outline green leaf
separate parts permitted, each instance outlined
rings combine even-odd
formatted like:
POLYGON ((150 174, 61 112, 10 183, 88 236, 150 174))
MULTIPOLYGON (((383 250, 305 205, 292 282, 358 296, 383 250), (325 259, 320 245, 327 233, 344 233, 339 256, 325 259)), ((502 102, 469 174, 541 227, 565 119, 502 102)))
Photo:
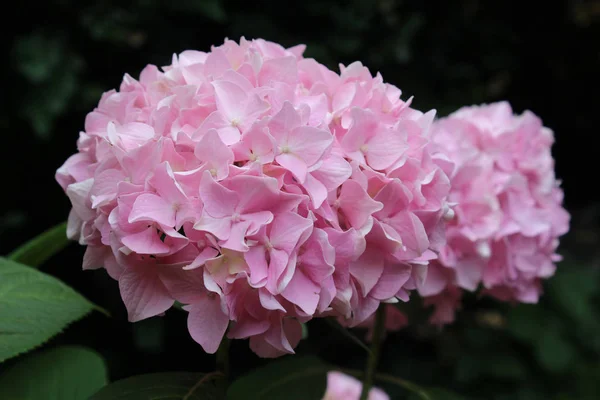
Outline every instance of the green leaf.
POLYGON ((0 257, 0 362, 36 347, 42 344, 50 338, 60 332, 69 324, 81 318, 97 307, 65 284, 53 277, 16 262, 0 257))
POLYGON ((107 383, 107 372, 103 359, 93 351, 82 347, 72 346, 65 346, 28 356, 0 375, 0 392, 5 399, 33 400, 43 399, 48 400, 75 400, 86 399, 107 383))
POLYGON ((304 400, 311 399, 322 399, 326 389, 326 374, 332 367, 315 357, 288 356, 280 360, 269 363, 265 366, 257 369, 233 382, 227 393, 227 400, 268 399, 304 400))
POLYGON ((131 377, 113 383, 106 386, 88 399, 91 400, 204 400, 215 400, 224 398, 223 377, 222 373, 213 373, 209 374, 182 372, 148 374, 131 377))
POLYGON ((26 243, 22 245, 9 254, 8 258, 14 261, 33 267, 38 267, 55 254, 59 252, 69 244, 69 240, 66 234, 66 229, 67 223, 65 222, 47 230, 26 243))
POLYGON ((549 331, 542 335, 536 344, 536 356, 542 367, 551 372, 562 372, 569 368, 576 355, 576 351, 571 344, 567 341, 556 331, 549 331))

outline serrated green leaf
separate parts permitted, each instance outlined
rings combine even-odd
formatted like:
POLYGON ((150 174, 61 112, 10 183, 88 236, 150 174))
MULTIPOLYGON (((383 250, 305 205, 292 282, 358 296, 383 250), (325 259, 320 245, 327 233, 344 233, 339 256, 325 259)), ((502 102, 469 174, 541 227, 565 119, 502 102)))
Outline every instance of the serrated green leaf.
POLYGON ((31 400, 75 400, 86 399, 107 383, 107 372, 103 359, 93 351, 79 346, 64 346, 28 356, 0 375, 0 392, 3 398, 8 399, 31 400))
POLYGON ((131 377, 109 384, 88 399, 91 400, 207 400, 219 400, 224 399, 223 375, 219 373, 208 374, 184 372, 170 372, 149 374, 131 377))
POLYGON ((321 399, 326 389, 326 374, 332 367, 315 357, 288 356, 280 360, 272 362, 261 368, 257 369, 233 382, 227 393, 227 400, 268 399, 279 399, 294 400, 321 399))
POLYGON ((66 227, 67 223, 64 222, 47 230, 19 247, 9 254, 8 258, 14 261, 33 267, 38 267, 51 257, 66 247, 69 243, 66 233, 66 227))
POLYGON ((36 347, 42 344, 50 338, 60 332, 69 324, 83 317, 95 308, 94 304, 90 302, 65 284, 53 277, 16 262, 0 257, 0 362, 36 347))

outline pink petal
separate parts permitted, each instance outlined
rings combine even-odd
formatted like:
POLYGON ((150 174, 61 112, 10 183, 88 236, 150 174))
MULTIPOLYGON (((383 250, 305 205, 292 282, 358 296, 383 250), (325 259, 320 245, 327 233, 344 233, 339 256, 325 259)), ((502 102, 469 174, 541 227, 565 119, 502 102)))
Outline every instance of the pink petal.
POLYGON ((137 197, 133 205, 132 211, 129 215, 128 220, 129 223, 133 223, 141 221, 153 221, 163 225, 173 227, 175 224, 175 210, 171 204, 159 196, 149 193, 144 193, 137 197))
POLYGON ((308 237, 312 231, 313 221, 307 218, 304 218, 297 214, 292 212, 287 212, 279 215, 275 218, 271 226, 271 231, 270 236, 273 247, 284 251, 290 255, 297 245, 302 244, 308 237))
POLYGON ((248 317, 234 323, 228 332, 227 336, 231 339, 242 339, 259 335, 267 331, 270 326, 270 322, 267 320, 256 320, 248 317))
POLYGON ((405 187, 399 179, 395 179, 386 184, 374 197, 375 200, 381 202, 383 205, 383 209, 374 215, 380 219, 384 218, 406 209, 412 200, 412 195, 407 187, 405 187))
POLYGON ((218 131, 219 136, 225 145, 232 145, 240 141, 241 135, 240 131, 237 127, 229 126, 224 126, 226 127, 219 128, 218 131))
POLYGON ((114 199, 117 193, 117 185, 126 178, 125 174, 120 170, 116 169, 107 169, 96 175, 92 186, 90 192, 92 203, 92 208, 95 208, 107 201, 114 199))
POLYGON ((211 82, 215 92, 215 99, 218 111, 222 113, 228 121, 237 124, 241 122, 244 115, 244 109, 246 101, 248 97, 242 88, 232 82, 220 80, 211 82))
POLYGON ((306 162, 300 157, 294 154, 288 153, 282 153, 275 157, 275 160, 283 167, 290 171, 298 181, 301 184, 305 182, 308 169, 306 162))
POLYGON ((353 120, 352 125, 345 134, 340 143, 343 149, 348 153, 359 151, 361 146, 369 139, 374 136, 378 127, 378 122, 375 116, 372 112, 355 107, 351 111, 351 115, 353 120))
POLYGON ((240 128, 244 131, 250 128, 255 121, 264 113, 269 110, 270 104, 264 100, 256 94, 253 94, 249 96, 244 109, 244 117, 241 122, 240 128))
POLYGON ((414 213, 407 211, 405 212, 400 212, 390 219, 388 223, 398 232, 402 240, 402 243, 407 249, 398 251, 403 257, 414 258, 421 256, 428 247, 429 245, 427 234, 421 221, 414 213))
POLYGON ((334 266, 336 258, 336 249, 329 242, 327 234, 319 228, 315 228, 310 238, 304 245, 304 250, 298 258, 298 263, 304 266, 304 271, 310 279, 318 283, 323 281, 333 274, 335 270, 334 266))
POLYGON ((224 248, 241 252, 245 252, 249 249, 246 243, 246 234, 251 223, 247 221, 241 221, 232 223, 229 237, 219 244, 223 248, 224 248))
POLYGON ((189 307, 188 323, 188 329, 192 338, 201 345, 205 352, 212 354, 216 352, 226 331, 229 322, 229 318, 223 311, 221 307, 221 303, 218 296, 204 296, 189 307))
POLYGON ((270 224, 273 219, 273 213, 269 211, 259 211, 257 212, 242 214, 241 219, 250 223, 248 227, 248 233, 253 234, 257 233, 260 228, 265 225, 270 224))
POLYGON ((280 278, 283 274, 288 264, 289 260, 289 255, 284 251, 275 249, 271 249, 270 253, 269 274, 266 288, 272 293, 277 295, 280 291, 279 288, 280 278))
POLYGON ((411 277, 411 268, 409 265, 401 264, 396 264, 394 265, 386 265, 379 280, 370 293, 369 296, 382 301, 392 298, 411 277))
POLYGON ((195 230, 207 232, 212 234, 218 238, 222 240, 226 240, 230 237, 232 226, 232 222, 230 217, 214 218, 204 213, 194 225, 195 230))
POLYGON ((266 290, 260 288, 259 293, 259 297, 260 303, 262 307, 268 310, 279 310, 285 312, 285 308, 281 304, 273 295, 266 290))
POLYGON ((295 273, 281 294, 285 298, 299 307, 306 313, 312 316, 315 312, 319 301, 320 286, 316 284, 311 280, 298 268, 296 268, 295 273))
POLYGON ((324 185, 328 191, 334 190, 347 180, 352 175, 352 169, 349 163, 341 156, 331 154, 323 159, 320 167, 316 170, 311 172, 311 175, 324 185))
POLYGON ((194 303, 206 295, 206 291, 203 280, 203 274, 201 270, 187 271, 177 267, 163 267, 159 269, 159 274, 161 281, 165 286, 170 294, 171 297, 184 304, 190 304, 194 303))
POLYGON ((366 223, 373 213, 382 209, 383 208, 383 204, 372 199, 359 183, 353 180, 349 180, 342 185, 340 196, 338 200, 341 209, 352 227, 359 229, 366 223))
POLYGON ((383 170, 391 166, 401 157, 402 157, 408 148, 405 134, 403 134, 399 131, 384 129, 380 129, 379 133, 377 134, 367 142, 366 157, 367 162, 374 170, 383 170))
POLYGON ((209 78, 215 79, 220 77, 227 70, 231 69, 231 65, 227 58, 227 57, 223 49, 216 48, 207 55, 206 60, 204 64, 204 74, 209 78))
POLYGON ((306 175, 306 179, 302 184, 304 188, 310 197, 312 202, 313 208, 318 209, 326 199, 328 194, 328 191, 325 185, 315 178, 315 174, 311 173, 306 175))
POLYGON ((105 259, 111 252, 110 248, 105 246, 94 246, 88 245, 85 252, 83 259, 83 269, 86 270, 98 269, 104 267, 105 259))
POLYGON ((483 268, 485 267, 485 263, 482 263, 480 260, 467 258, 460 261, 455 270, 456 274, 456 282, 458 286, 464 289, 471 291, 475 291, 481 281, 483 268))
POLYGON ((277 82, 283 82, 294 86, 297 82, 297 62, 296 58, 292 56, 284 57, 270 59, 264 62, 258 77, 259 86, 266 86, 270 85, 272 81, 277 82))
POLYGON ((155 227, 151 226, 140 232, 128 235, 122 238, 122 243, 134 252, 140 254, 164 254, 169 253, 170 250, 169 246, 162 242, 159 237, 155 227))
POLYGON ((290 132, 301 124, 301 120, 300 116, 292 104, 288 101, 286 101, 279 112, 273 116, 269 122, 269 129, 271 134, 278 142, 286 139, 290 132))
POLYGON ((67 188, 66 193, 72 203, 73 209, 77 216, 83 220, 88 221, 94 219, 96 216, 96 212, 91 209, 91 203, 89 198, 89 194, 94 182, 94 178, 90 178, 81 182, 70 184, 67 188))
POLYGON ((277 179, 270 177, 262 176, 238 175, 228 180, 228 187, 239 194, 240 200, 236 210, 241 214, 246 214, 268 210, 273 213, 277 213, 294 209, 306 196, 280 192, 279 185, 277 179))
POLYGON ((204 205, 204 211, 213 218, 221 218, 233 215, 235 209, 239 198, 235 192, 224 187, 215 181, 209 172, 205 170, 200 185, 200 197, 204 205))
POLYGON ((377 283, 382 276, 384 269, 384 261, 380 253, 375 249, 368 250, 356 261, 350 264, 350 272, 356 279, 356 280, 360 286, 363 296, 367 296, 377 283))
POLYGON ((211 173, 217 180, 221 180, 228 176, 229 165, 233 163, 234 157, 232 150, 228 146, 224 144, 216 130, 212 129, 206 132, 196 147, 194 153, 197 158, 201 161, 204 162, 211 173))
POLYGON ((453 283, 453 276, 454 274, 452 270, 441 265, 437 262, 433 262, 429 265, 426 280, 421 284, 417 283, 417 288, 420 295, 428 297, 438 295, 449 285, 453 283))
POLYGON ((172 204, 183 205, 188 201, 187 197, 183 189, 176 180, 174 173, 169 162, 164 162, 155 169, 153 177, 150 180, 151 185, 155 188, 160 196, 168 202, 172 204))
POLYGON ((193 262, 182 268, 185 270, 190 270, 198 268, 204 265, 207 260, 217 257, 219 252, 215 249, 211 247, 207 247, 203 249, 193 261, 193 262))
POLYGON ((294 129, 290 134, 286 144, 289 148, 290 152, 300 157, 309 166, 313 165, 320 160, 333 143, 333 136, 330 132, 312 127, 306 126, 302 126, 294 129))
POLYGON ((248 265, 249 271, 249 284, 253 287, 257 287, 264 286, 267 280, 268 274, 268 266, 265 255, 265 248, 261 245, 250 247, 250 248, 244 255, 245 260, 248 265))
POLYGON ((158 315, 164 312, 172 306, 174 302, 168 291, 160 279, 155 267, 151 266, 127 267, 120 276, 119 281, 120 292, 128 312, 129 321, 134 322, 158 315))

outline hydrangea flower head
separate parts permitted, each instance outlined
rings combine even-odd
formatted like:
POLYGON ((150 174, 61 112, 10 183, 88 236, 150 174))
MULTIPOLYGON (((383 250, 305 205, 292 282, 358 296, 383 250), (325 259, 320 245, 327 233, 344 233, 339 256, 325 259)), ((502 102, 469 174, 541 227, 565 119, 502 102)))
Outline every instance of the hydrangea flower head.
POLYGON ((536 303, 541 293, 541 280, 554 275, 555 263, 561 259, 556 253, 559 237, 569 230, 569 215, 562 206, 563 194, 555 177, 551 147, 554 140, 552 131, 544 126, 539 118, 529 111, 516 116, 507 102, 487 105, 462 108, 449 116, 434 122, 432 141, 444 149, 456 166, 452 176, 451 202, 456 202, 455 217, 447 228, 447 244, 442 251, 439 259, 431 263, 426 283, 418 289, 426 298, 425 303, 437 306, 432 321, 439 323, 451 322, 460 303, 461 289, 472 291, 482 284, 486 293, 504 301, 536 303))
POLYGON ((442 154, 434 151, 428 139, 433 113, 420 113, 400 98, 401 91, 356 62, 335 72, 303 55, 304 45, 286 49, 272 42, 243 39, 238 43, 229 40, 208 52, 186 51, 174 57, 170 67, 146 66, 137 80, 126 74, 119 90, 104 93, 97 108, 88 115, 78 141, 78 150, 55 174, 72 203, 67 235, 88 247, 82 264, 86 269, 103 267, 117 281, 131 322, 162 314, 178 300, 188 312, 189 333, 208 352, 215 352, 224 334, 231 338, 249 338, 251 349, 265 358, 292 352, 301 337, 301 323, 317 316, 341 316, 353 326, 365 321, 382 301, 408 300, 408 293, 425 278, 427 265, 444 243, 444 216, 448 214, 449 162, 442 154))
MULTIPOLYGON (((330 371, 327 375, 327 383, 326 392, 322 400, 359 400, 362 389, 362 382, 353 377, 337 371, 330 371)), ((378 388, 374 387, 370 389, 368 396, 368 400, 389 400, 390 398, 385 392, 378 388)))

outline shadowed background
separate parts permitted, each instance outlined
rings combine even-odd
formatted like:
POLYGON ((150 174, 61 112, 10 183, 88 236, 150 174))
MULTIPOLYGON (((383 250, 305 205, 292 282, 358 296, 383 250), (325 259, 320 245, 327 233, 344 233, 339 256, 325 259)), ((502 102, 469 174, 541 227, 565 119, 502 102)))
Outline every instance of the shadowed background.
MULTIPOLYGON (((508 99, 517 113, 530 108, 555 132, 557 174, 564 182, 567 209, 573 214, 573 230, 564 240, 563 252, 567 257, 539 307, 499 305, 493 302, 469 297, 456 325, 441 332, 419 324, 389 337, 383 362, 383 369, 426 385, 448 387, 477 399, 593 399, 600 390, 600 308, 597 297, 600 211, 600 193, 597 189, 598 151, 597 115, 600 104, 597 94, 600 84, 600 1, 550 1, 528 9, 522 1, 495 2, 467 0, 453 2, 306 0, 301 2, 221 0, 163 2, 156 0, 83 2, 71 0, 54 0, 43 3, 19 2, 4 16, 15 28, 0 43, 6 61, 0 66, 4 83, 0 100, 2 194, 0 213, 0 255, 8 252, 25 240, 66 218, 70 204, 53 178, 55 170, 76 150, 75 143, 87 112, 91 111, 104 91, 118 87, 125 71, 136 77, 146 64, 169 65, 173 54, 188 49, 208 51, 212 44, 221 44, 224 38, 262 38, 290 46, 303 42, 309 46, 305 54, 337 70, 337 64, 358 60, 403 90, 403 99, 414 95, 413 107, 423 110, 434 108, 443 116, 461 106, 508 99)), ((144 372, 181 369, 210 370, 213 363, 187 335, 184 315, 172 310, 164 317, 129 325, 115 285, 102 271, 79 272, 83 249, 74 244, 43 267, 114 313, 111 320, 97 314, 73 325, 55 341, 88 344, 106 356, 114 379, 144 372)), ((317 322, 309 325, 309 339, 301 344, 300 352, 318 350, 329 360, 357 366, 364 360, 359 350, 317 322)), ((240 372, 257 361, 244 342, 234 343, 234 367, 240 372)))

